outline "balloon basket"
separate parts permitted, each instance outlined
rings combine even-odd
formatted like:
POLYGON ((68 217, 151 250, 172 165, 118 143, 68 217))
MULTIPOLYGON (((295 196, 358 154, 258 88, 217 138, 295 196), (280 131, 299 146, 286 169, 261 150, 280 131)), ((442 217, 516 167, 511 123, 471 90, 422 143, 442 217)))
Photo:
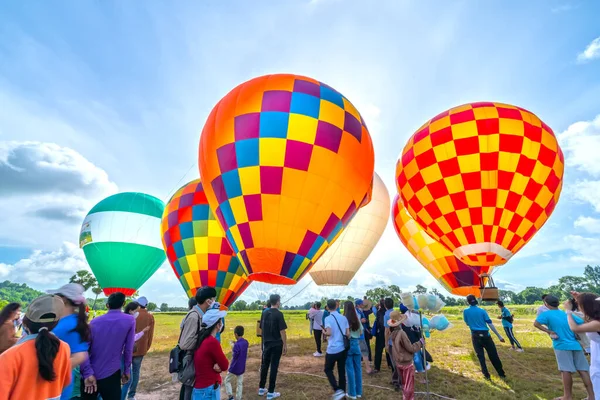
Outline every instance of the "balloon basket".
POLYGON ((480 278, 480 285, 481 301, 487 301, 494 302, 499 300, 499 289, 495 285, 493 279, 490 275, 486 274, 482 274, 479 278, 480 278))

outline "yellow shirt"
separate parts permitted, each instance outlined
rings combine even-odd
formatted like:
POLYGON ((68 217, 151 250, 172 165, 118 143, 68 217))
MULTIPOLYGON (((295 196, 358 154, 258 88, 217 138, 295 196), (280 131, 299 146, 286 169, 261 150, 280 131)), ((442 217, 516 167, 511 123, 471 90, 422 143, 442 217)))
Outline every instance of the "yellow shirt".
POLYGON ((46 381, 38 373, 38 362, 34 338, 24 341, 12 347, 0 355, 0 400, 21 400, 25 399, 46 400, 59 400, 64 387, 70 383, 71 375, 70 348, 66 343, 61 341, 54 363, 55 380, 51 382, 46 381))

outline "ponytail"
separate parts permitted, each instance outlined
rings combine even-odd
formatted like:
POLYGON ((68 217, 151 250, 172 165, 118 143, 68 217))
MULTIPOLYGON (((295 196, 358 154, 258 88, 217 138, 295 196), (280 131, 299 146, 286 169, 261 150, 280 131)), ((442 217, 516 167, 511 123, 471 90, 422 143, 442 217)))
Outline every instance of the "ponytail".
POLYGON ((88 324, 88 317, 86 311, 85 304, 77 304, 78 310, 77 324, 73 331, 77 332, 80 336, 80 342, 91 342, 91 332, 90 328, 88 324))
POLYGON ((35 340, 36 355, 38 360, 38 370, 41 377, 45 380, 50 382, 56 380, 56 375, 54 369, 54 361, 57 355, 60 345, 60 340, 49 331, 56 326, 57 322, 45 323, 34 323, 26 317, 24 319, 24 323, 27 327, 29 332, 38 334, 35 340))

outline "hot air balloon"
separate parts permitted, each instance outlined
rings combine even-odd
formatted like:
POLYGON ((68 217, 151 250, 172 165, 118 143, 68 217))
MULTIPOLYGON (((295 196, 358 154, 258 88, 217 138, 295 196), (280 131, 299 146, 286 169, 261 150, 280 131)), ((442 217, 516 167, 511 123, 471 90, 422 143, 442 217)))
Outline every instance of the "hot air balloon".
POLYGON ((373 180, 373 188, 371 202, 360 209, 350 223, 343 231, 339 238, 329 247, 310 270, 310 275, 317 285, 348 285, 375 247, 384 231, 389 217, 390 203, 389 194, 385 185, 379 176, 375 172, 373 180))
POLYGON ((396 196, 393 203, 392 216, 394 227, 401 241, 408 250, 447 291, 455 295, 465 296, 471 294, 480 297, 480 275, 491 273, 492 267, 480 267, 468 266, 454 256, 447 248, 430 237, 410 215, 401 203, 400 199, 396 196))
POLYGON ((166 256, 161 244, 159 233, 160 221, 165 205, 160 199, 144 193, 125 192, 109 196, 94 206, 86 216, 82 225, 79 242, 88 263, 100 286, 106 295, 116 292, 121 292, 128 296, 132 295, 152 276, 165 260, 166 256))
POLYGON ((208 201, 225 231, 229 242, 251 280, 275 284, 293 284, 303 277, 349 222, 360 207, 368 202, 374 169, 374 152, 370 135, 360 114, 346 98, 329 86, 310 78, 294 75, 277 74, 258 77, 240 85, 227 94, 212 110, 201 134, 199 150, 199 168, 208 201))
POLYGON ((223 306, 228 307, 242 294, 249 284, 247 277, 240 265, 225 237, 224 233, 209 207, 201 181, 196 179, 181 187, 172 197, 167 204, 162 217, 161 230, 161 236, 166 254, 175 274, 189 297, 194 296, 199 288, 205 286, 215 287, 217 291, 217 301, 223 306))
POLYGON ((397 164, 396 174, 398 191, 408 212, 431 237, 445 246, 466 264, 477 266, 502 265, 526 244, 549 218, 559 199, 564 169, 564 157, 553 131, 534 114, 522 108, 501 103, 479 102, 456 107, 440 114, 423 125, 409 140, 397 164))

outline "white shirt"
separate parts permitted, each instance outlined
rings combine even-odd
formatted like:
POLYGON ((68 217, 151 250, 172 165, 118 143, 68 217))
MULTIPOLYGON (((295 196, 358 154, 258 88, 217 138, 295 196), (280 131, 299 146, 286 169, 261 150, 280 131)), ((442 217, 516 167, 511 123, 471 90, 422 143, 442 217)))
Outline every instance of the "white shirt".
POLYGON ((309 314, 308 312, 309 317, 312 322, 312 326, 313 330, 323 330, 323 312, 322 310, 318 310, 313 308, 314 309, 309 310, 309 314))
POLYGON ((542 313, 549 310, 547 306, 545 305, 543 305, 539 307, 537 311, 537 316, 538 316, 542 313))
POLYGON ((346 333, 349 328, 349 324, 346 317, 341 315, 337 311, 333 311, 325 320, 325 328, 329 328, 331 331, 331 336, 329 337, 327 350, 326 351, 327 354, 336 354, 340 353, 345 350, 344 345, 343 337, 346 333))

